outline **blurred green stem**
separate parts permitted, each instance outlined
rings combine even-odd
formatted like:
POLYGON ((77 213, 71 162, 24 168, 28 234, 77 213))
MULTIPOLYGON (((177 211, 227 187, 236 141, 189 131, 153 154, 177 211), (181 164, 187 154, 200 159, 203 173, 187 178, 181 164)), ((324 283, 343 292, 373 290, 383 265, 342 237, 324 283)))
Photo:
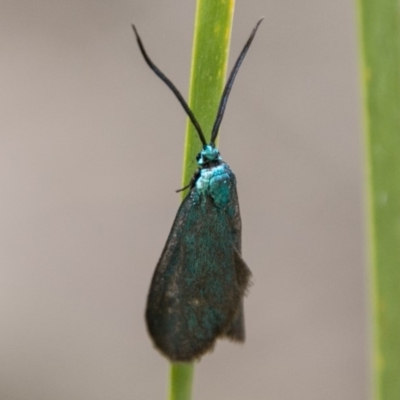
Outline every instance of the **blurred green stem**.
MULTIPOLYGON (((200 124, 207 140, 210 139, 211 129, 216 115, 226 76, 233 15, 235 0, 197 0, 192 57, 189 93, 189 105, 200 124)), ((171 363, 169 381, 169 400, 190 400, 191 396, 194 367, 194 363, 171 363)), ((186 127, 186 134, 184 151, 183 174, 183 186, 188 184, 197 166, 195 157, 202 147, 197 132, 188 119, 186 127)), ((188 193, 186 191, 182 193, 182 198, 188 193)))
POLYGON ((194 368, 194 363, 171 363, 170 370, 169 380, 170 384, 169 389, 169 400, 191 400, 192 387, 194 368))
MULTIPOLYGON (((189 105, 200 124, 207 140, 210 139, 211 131, 216 115, 225 81, 227 68, 232 24, 235 0, 198 0, 196 10, 193 45, 192 50, 192 60, 189 91, 189 105)), ((183 185, 188 184, 197 167, 196 156, 202 148, 197 132, 189 120, 187 120, 184 153, 183 176, 183 185)))
POLYGON ((400 400, 400 394, 400 4, 398 0, 358 0, 362 69, 361 74, 364 99, 364 108, 367 192, 368 207, 369 251, 370 258, 373 317, 373 368, 374 400, 400 400))

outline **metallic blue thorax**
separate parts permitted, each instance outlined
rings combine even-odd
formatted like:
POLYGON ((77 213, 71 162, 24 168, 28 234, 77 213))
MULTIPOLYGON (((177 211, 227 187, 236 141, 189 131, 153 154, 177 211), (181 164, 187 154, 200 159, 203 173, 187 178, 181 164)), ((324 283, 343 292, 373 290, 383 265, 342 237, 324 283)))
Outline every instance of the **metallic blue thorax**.
POLYGON ((197 161, 200 167, 199 176, 195 182, 195 186, 199 194, 204 195, 208 195, 212 197, 216 206, 223 207, 227 205, 230 200, 231 186, 233 183, 234 176, 228 165, 221 158, 218 150, 213 146, 207 144, 198 156, 197 161))

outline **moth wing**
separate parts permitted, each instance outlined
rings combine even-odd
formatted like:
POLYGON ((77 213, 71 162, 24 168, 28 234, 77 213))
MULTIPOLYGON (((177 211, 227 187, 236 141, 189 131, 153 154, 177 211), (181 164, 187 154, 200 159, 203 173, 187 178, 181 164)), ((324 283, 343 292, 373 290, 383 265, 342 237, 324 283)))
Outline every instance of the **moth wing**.
MULTIPOLYGON (((244 342, 245 338, 245 330, 244 315, 243 298, 242 298, 239 305, 236 315, 233 320, 230 326, 225 335, 231 340, 239 342, 244 342)), ((235 267, 237 279, 243 296, 248 288, 251 273, 248 267, 237 250, 235 248, 235 267)))
POLYGON ((199 195, 194 188, 184 200, 179 208, 169 236, 153 276, 147 304, 146 316, 149 332, 157 348, 173 361, 190 361, 199 357, 212 348, 217 338, 224 335, 239 341, 244 335, 242 305, 242 298, 246 284, 243 277, 250 275, 243 267, 244 263, 235 247, 237 241, 232 224, 232 215, 224 209, 216 207, 209 195, 199 201, 199 195))
MULTIPOLYGON (((251 274, 250 270, 241 256, 241 221, 239 204, 236 186, 236 179, 233 173, 231 171, 231 184, 229 196, 230 200, 227 210, 231 218, 231 225, 235 248, 235 267, 239 285, 244 295, 250 280, 251 274)), ((231 340, 239 342, 244 342, 245 338, 245 326, 243 300, 241 300, 238 311, 225 335, 231 340)))

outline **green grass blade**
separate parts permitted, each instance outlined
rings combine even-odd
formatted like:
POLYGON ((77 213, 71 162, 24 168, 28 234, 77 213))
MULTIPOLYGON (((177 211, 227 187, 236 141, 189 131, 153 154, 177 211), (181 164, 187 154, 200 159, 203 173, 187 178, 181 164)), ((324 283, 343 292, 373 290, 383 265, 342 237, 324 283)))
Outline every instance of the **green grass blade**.
POLYGON ((193 377, 194 371, 194 363, 172 363, 170 367, 169 384, 170 382, 168 398, 170 400, 190 400, 191 398, 193 377))
POLYGON ((374 352, 373 367, 375 400, 400 400, 400 394, 400 4, 398 0, 358 0, 362 65, 362 84, 364 96, 367 186, 369 238, 373 316, 374 352))
MULTIPOLYGON (((189 105, 200 124, 207 140, 209 140, 213 123, 216 115, 226 76, 234 7, 235 0, 197 0, 190 81, 189 94, 189 105)), ((170 367, 169 386, 169 400, 190 400, 191 396, 194 367, 194 363, 172 363, 170 367)), ((183 169, 183 186, 188 184, 197 166, 195 157, 202 147, 197 132, 188 119, 186 129, 183 169)), ((186 191, 182 193, 182 198, 186 195, 186 191)))
MULTIPOLYGON (((209 141, 212 127, 217 111, 226 76, 229 48, 235 0, 197 0, 196 12, 189 94, 189 105, 200 124, 207 140, 209 141)), ((183 185, 188 184, 197 166, 195 158, 202 146, 197 133, 191 123, 187 120, 184 156, 183 185)))

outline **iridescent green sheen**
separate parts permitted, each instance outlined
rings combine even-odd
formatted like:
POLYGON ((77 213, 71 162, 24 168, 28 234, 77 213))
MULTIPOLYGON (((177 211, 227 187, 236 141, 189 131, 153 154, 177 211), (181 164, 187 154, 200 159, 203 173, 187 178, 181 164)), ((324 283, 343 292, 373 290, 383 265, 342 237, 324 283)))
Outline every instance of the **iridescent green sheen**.
MULTIPOLYGON (((244 341, 243 299, 251 274, 241 255, 241 224, 235 177, 229 167, 219 158, 201 165, 192 182, 190 191, 180 206, 166 244, 156 268, 149 293, 146 314, 148 329, 156 347, 172 361, 191 361, 199 358, 213 347, 217 338, 224 337, 237 341, 244 341)), ((205 160, 204 149, 199 158, 205 160)))
POLYGON ((244 341, 243 297, 249 282, 251 273, 241 256, 241 223, 235 176, 227 164, 223 162, 215 144, 229 95, 235 78, 262 20, 261 18, 254 27, 229 76, 222 95, 211 135, 210 143, 207 143, 200 125, 181 94, 175 86, 149 58, 135 26, 132 26, 141 52, 147 64, 152 70, 172 91, 186 112, 197 132, 204 149, 196 156, 198 167, 188 186, 190 190, 180 206, 166 244, 154 273, 147 301, 146 319, 149 332, 156 347, 173 362, 189 362, 199 358, 213 347, 218 337, 225 337, 237 341, 244 341))

